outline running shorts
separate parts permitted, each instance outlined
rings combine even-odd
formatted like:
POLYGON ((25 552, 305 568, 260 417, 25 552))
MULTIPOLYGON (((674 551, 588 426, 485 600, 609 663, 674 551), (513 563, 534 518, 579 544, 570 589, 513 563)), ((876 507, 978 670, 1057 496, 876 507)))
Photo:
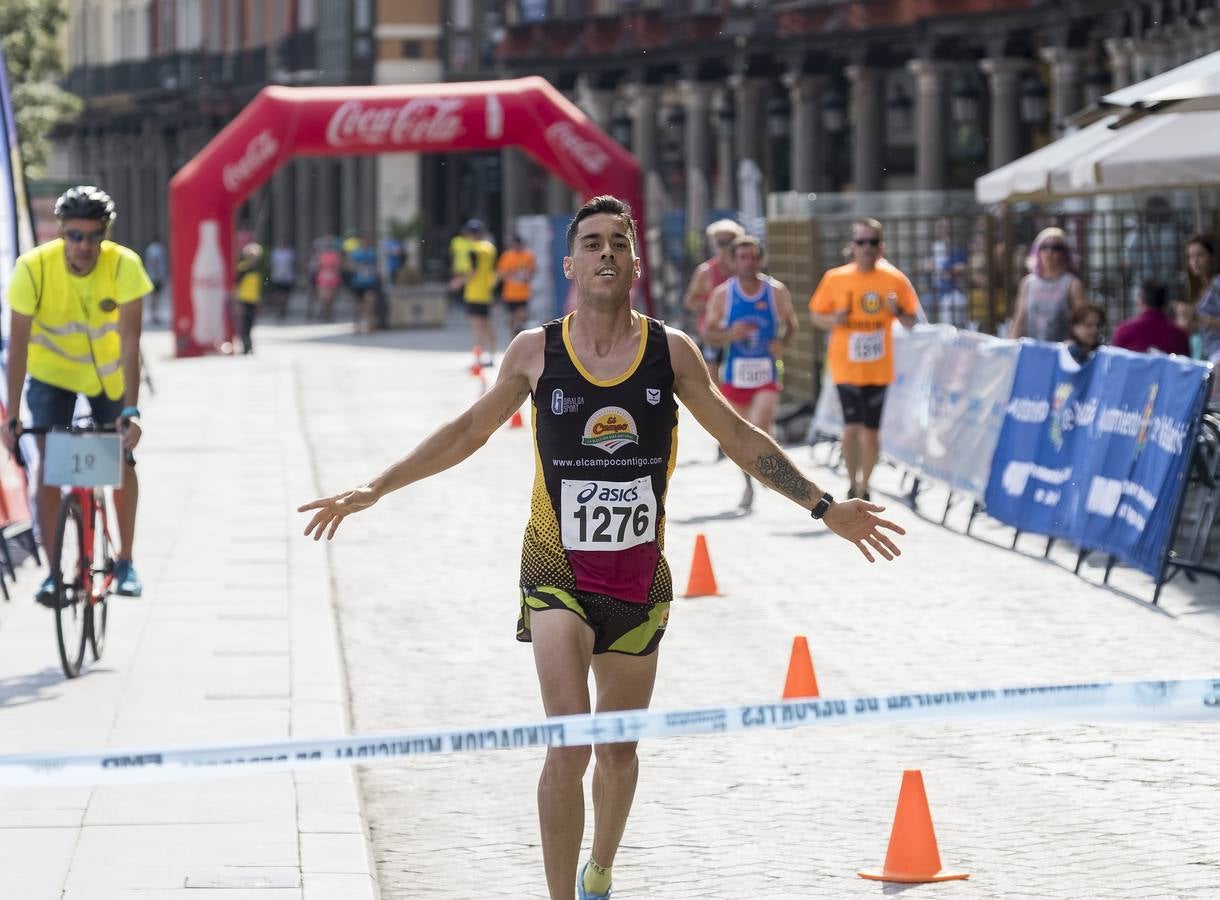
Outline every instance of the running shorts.
POLYGON ((861 385, 839 384, 836 386, 839 396, 843 414, 844 423, 849 425, 858 424, 872 430, 879 430, 887 385, 861 385))
POLYGON ((530 611, 556 609, 567 610, 579 616, 594 632, 594 654, 615 652, 636 656, 647 656, 656 650, 664 633, 669 617, 669 602, 632 603, 578 591, 570 592, 549 585, 522 591, 520 615, 517 627, 517 640, 531 642, 530 611))
POLYGON ((778 392, 782 391, 782 385, 778 382, 769 382, 771 383, 749 388, 742 388, 727 384, 720 385, 720 389, 724 397, 731 403, 737 406, 748 406, 756 394, 763 391, 778 392))

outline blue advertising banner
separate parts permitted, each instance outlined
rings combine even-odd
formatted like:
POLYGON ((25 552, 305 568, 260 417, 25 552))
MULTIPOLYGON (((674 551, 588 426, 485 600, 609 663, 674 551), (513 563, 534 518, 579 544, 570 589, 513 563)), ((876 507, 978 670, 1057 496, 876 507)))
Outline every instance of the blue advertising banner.
POLYGON ((1012 390, 992 464, 986 495, 987 513, 1021 530, 1067 539, 1081 547, 1110 553, 1154 576, 1159 573, 1190 454, 1189 439, 1203 403, 1209 367, 1180 357, 1150 356, 1105 347, 1081 367, 1061 345, 1025 342, 1021 347, 1012 390))

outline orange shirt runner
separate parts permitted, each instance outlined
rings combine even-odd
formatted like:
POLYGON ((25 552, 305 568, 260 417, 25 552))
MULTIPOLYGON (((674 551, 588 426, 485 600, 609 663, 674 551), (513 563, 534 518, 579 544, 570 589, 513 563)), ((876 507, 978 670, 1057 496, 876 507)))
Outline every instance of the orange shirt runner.
POLYGON ((527 249, 519 250, 507 249, 500 255, 497 265, 497 270, 502 277, 502 299, 506 302, 521 302, 529 300, 531 295, 531 282, 536 265, 535 255, 527 249))
POLYGON ((854 262, 826 271, 810 300, 809 307, 814 314, 829 315, 847 311, 847 324, 832 328, 829 339, 828 360, 832 380, 837 384, 862 385, 889 385, 894 379, 892 324, 895 318, 890 305, 895 302, 903 315, 917 315, 918 305, 916 294, 909 280, 896 268, 880 263, 872 272, 860 272, 854 262))

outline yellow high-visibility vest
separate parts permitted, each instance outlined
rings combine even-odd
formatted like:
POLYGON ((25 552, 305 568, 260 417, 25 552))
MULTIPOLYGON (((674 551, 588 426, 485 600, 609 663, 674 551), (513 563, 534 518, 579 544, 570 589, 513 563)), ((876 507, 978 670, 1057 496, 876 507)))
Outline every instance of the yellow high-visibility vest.
POLYGON ((62 239, 55 239, 19 257, 9 286, 8 302, 12 311, 33 317, 26 368, 31 377, 57 387, 94 397, 104 392, 111 400, 121 399, 125 390, 119 330, 119 308, 150 293, 153 287, 136 252, 110 241, 102 241, 97 263, 89 276, 75 276, 67 268, 62 239))

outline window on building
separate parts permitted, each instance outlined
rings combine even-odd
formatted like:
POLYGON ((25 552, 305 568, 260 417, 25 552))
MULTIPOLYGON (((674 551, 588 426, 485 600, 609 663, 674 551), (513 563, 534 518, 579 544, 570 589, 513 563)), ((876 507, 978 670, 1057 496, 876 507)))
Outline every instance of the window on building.
POLYGON ((256 4, 246 10, 247 30, 243 44, 249 47, 255 47, 263 45, 267 40, 265 19, 268 11, 265 4, 256 4))
POLYGON ((174 30, 174 0, 158 0, 158 24, 157 45, 159 52, 168 53, 175 49, 174 30))
POLYGON ((469 30, 472 26, 473 17, 471 0, 452 0, 450 11, 450 24, 452 28, 464 30, 469 30))
POLYGON ((241 19, 242 12, 240 0, 225 0, 225 12, 226 16, 225 29, 225 39, 223 43, 222 50, 229 52, 235 51, 241 47, 243 29, 241 19))
POLYGON ((175 45, 178 50, 198 50, 202 44, 202 25, 200 0, 177 0, 174 18, 176 37, 175 45))
POLYGON ((407 59, 418 59, 422 57, 422 46, 420 41, 414 40, 404 40, 402 43, 402 58, 407 59))

